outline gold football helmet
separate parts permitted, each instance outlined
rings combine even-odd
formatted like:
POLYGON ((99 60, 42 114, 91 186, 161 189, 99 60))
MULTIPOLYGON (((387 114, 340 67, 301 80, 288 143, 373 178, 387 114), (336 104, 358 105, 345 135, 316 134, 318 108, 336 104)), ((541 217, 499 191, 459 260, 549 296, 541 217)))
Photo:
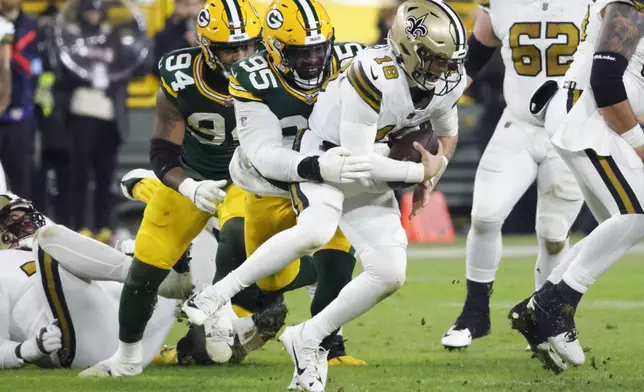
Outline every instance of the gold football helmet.
POLYGON ((249 0, 208 0, 197 16, 197 34, 199 43, 208 66, 213 70, 220 67, 225 76, 228 76, 228 70, 231 65, 222 62, 219 55, 221 51, 237 51, 251 47, 256 47, 261 37, 262 30, 259 15, 249 0))
POLYGON ((331 58, 334 39, 334 29, 328 14, 320 2, 316 0, 272 0, 268 8, 264 21, 264 28, 263 39, 273 64, 287 79, 303 89, 311 89, 319 87, 328 75, 331 62, 331 58))
POLYGON ((408 0, 399 6, 392 26, 388 35, 388 40, 400 63, 407 76, 411 79, 421 88, 428 90, 433 89, 439 80, 444 80, 445 86, 439 91, 435 91, 435 95, 444 95, 453 90, 460 81, 463 74, 463 65, 467 52, 467 34, 463 23, 456 12, 441 0, 408 0))

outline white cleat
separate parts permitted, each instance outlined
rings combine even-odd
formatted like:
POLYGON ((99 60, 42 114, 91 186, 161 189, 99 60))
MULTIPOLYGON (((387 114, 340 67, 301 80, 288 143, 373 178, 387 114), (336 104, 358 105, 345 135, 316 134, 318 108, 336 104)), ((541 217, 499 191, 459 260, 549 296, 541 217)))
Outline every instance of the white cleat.
POLYGON ((311 392, 323 392, 325 388, 328 371, 328 363, 327 358, 328 352, 320 347, 307 347, 301 337, 301 333, 304 323, 296 326, 287 327, 279 339, 283 344, 293 361, 295 365, 294 379, 289 386, 289 390, 301 390, 311 392), (291 389, 294 387, 300 389, 291 389))
POLYGON ((133 169, 125 174, 122 178, 120 182, 120 186, 122 194, 127 198, 131 200, 136 200, 132 192, 134 185, 140 181, 145 178, 157 178, 153 171, 144 169, 133 169))
POLYGON ((232 320, 228 317, 220 313, 206 320, 204 324, 206 340, 206 350, 211 360, 217 363, 227 363, 230 359, 233 353, 233 348, 235 337, 235 331, 233 327, 232 320))
POLYGON ((297 370, 294 369, 292 380, 287 388, 287 390, 292 391, 303 391, 303 390, 299 385, 299 384, 297 376, 297 370))
POLYGON ((123 363, 112 357, 97 364, 85 370, 79 374, 79 377, 110 377, 131 376, 135 376, 141 374, 143 369, 140 363, 134 364, 123 363))
POLYGON ((194 294, 183 304, 182 309, 186 314, 192 324, 199 326, 204 324, 206 320, 213 316, 221 309, 225 306, 228 301, 214 292, 214 286, 209 286, 194 294))
POLYGON ((544 368, 552 371, 558 374, 568 369, 566 362, 552 347, 548 342, 543 342, 536 347, 534 352, 537 358, 544 364, 544 368))
POLYGON ((441 340, 441 344, 448 349, 456 349, 465 348, 472 344, 472 334, 468 328, 457 330, 453 325, 443 336, 441 340))
POLYGON ((574 366, 580 366, 584 364, 585 360, 585 354, 577 336, 576 330, 575 330, 560 334, 554 337, 549 337, 548 342, 554 351, 565 361, 574 366))

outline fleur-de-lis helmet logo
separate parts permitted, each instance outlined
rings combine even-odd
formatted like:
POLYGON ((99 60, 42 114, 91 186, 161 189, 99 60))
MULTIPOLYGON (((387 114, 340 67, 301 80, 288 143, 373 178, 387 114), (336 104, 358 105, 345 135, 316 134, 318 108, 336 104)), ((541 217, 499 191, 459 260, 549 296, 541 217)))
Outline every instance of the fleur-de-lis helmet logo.
POLYGON ((412 36, 417 39, 422 36, 423 37, 428 34, 428 30, 424 23, 426 18, 429 14, 425 14, 417 18, 412 15, 408 16, 406 20, 407 27, 405 28, 406 33, 412 36))

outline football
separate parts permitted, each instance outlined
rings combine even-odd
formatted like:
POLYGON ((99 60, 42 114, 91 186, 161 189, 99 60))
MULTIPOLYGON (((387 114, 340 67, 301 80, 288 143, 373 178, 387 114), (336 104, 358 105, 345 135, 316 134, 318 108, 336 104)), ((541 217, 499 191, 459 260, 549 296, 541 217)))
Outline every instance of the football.
MULTIPOLYGON (((410 132, 400 138, 390 140, 390 149, 388 157, 395 160, 417 162, 421 162, 421 154, 413 147, 413 143, 416 142, 420 143, 423 147, 431 153, 436 155, 438 148, 438 142, 436 134, 431 129, 431 127, 421 127, 421 129, 410 132)), ((412 185, 404 182, 389 182, 388 185, 392 188, 403 188, 412 185)))

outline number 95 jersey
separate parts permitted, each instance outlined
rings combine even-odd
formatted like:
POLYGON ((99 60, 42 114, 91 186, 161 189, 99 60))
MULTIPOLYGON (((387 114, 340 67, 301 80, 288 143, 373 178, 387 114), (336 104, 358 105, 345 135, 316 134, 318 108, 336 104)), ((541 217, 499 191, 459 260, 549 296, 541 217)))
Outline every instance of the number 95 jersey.
POLYGON ((238 144, 238 140, 232 99, 228 93, 228 79, 221 74, 210 70, 199 47, 194 47, 176 50, 164 56, 159 63, 159 67, 162 89, 169 101, 183 114, 186 130, 181 150, 181 162, 191 176, 214 180, 229 179, 228 165, 238 144))
POLYGON ((525 0, 480 0, 481 9, 489 14, 495 35, 502 43, 501 52, 505 67, 504 94, 508 110, 519 120, 535 125, 540 125, 530 112, 529 103, 532 93, 548 79, 552 79, 562 83, 563 77, 568 69, 579 44, 583 18, 590 0, 553 0, 547 1, 525 0))

